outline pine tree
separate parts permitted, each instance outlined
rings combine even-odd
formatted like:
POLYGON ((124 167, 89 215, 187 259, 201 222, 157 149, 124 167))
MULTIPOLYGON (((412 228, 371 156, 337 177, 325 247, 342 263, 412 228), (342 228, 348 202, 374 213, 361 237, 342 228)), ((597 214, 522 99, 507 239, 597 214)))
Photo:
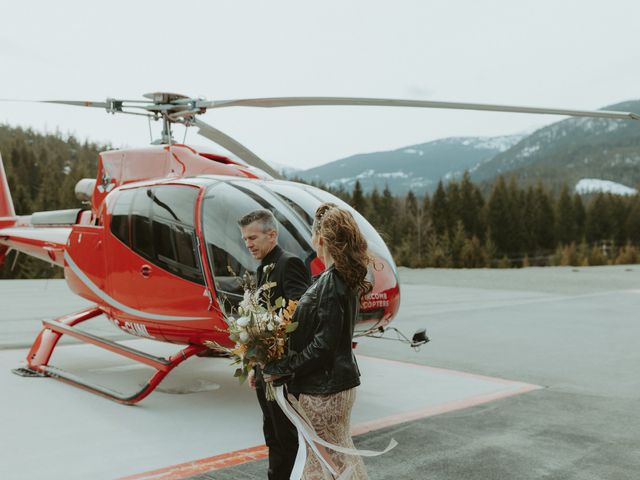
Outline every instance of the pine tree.
POLYGON ((515 177, 511 177, 507 188, 508 194, 508 216, 505 220, 507 221, 507 227, 509 230, 509 249, 505 252, 509 256, 521 256, 525 253, 522 247, 525 243, 527 234, 525 229, 524 220, 525 197, 522 191, 517 185, 515 177))
POLYGON ((554 248, 556 241, 556 237, 554 229, 555 225, 555 216, 551 201, 548 194, 543 188, 541 183, 538 183, 535 192, 535 196, 537 208, 536 229, 536 242, 541 249, 546 250, 550 250, 554 248))
POLYGON ((575 240, 580 241, 585 237, 586 231, 586 210, 582 201, 581 197, 578 193, 574 193, 573 200, 573 209, 575 217, 576 235, 575 240))
POLYGON ((374 187, 369 199, 369 217, 367 217, 374 227, 378 230, 380 230, 383 224, 383 220, 380 218, 381 204, 381 199, 378 190, 374 187))
POLYGON ((379 217, 384 223, 383 232, 384 230, 389 241, 389 246, 392 251, 400 244, 400 235, 397 228, 396 204, 395 199, 391 193, 387 185, 385 185, 385 189, 383 191, 380 203, 379 217))
POLYGON ((531 254, 535 254, 539 247, 537 235, 537 223, 538 217, 536 197, 533 187, 529 186, 525 192, 522 192, 523 200, 523 216, 522 214, 523 228, 525 233, 523 237, 522 246, 523 251, 531 254))
POLYGON ((430 211, 432 224, 436 234, 441 235, 449 231, 449 210, 447 200, 447 196, 443 186, 442 181, 440 181, 434 194, 431 201, 431 207, 430 211))
POLYGON ((475 187, 471 181, 469 172, 465 171, 460 187, 460 211, 459 215, 465 230, 470 236, 476 236, 480 239, 484 237, 482 211, 484 204, 484 200, 479 190, 475 187))
POLYGON ((455 268, 460 268, 464 267, 462 254, 467 240, 466 235, 462 221, 458 219, 450 245, 450 249, 452 262, 452 266, 455 268))
POLYGON ((484 250, 486 254, 487 262, 487 267, 493 267, 495 262, 494 262, 497 257, 497 249, 495 244, 492 239, 492 234, 490 230, 488 230, 486 236, 486 240, 484 244, 484 250))
POLYGON ((456 181, 450 181, 446 190, 447 220, 448 231, 451 236, 455 235, 455 231, 458 221, 462 221, 462 205, 460 187, 456 181))
POLYGON ((427 236, 427 249, 426 264, 428 267, 439 268, 449 268, 453 264, 449 250, 449 238, 446 232, 441 236, 439 236, 433 231, 427 236))
POLYGON ((412 263, 419 265, 421 260, 423 245, 422 247, 423 226, 422 209, 418 202, 418 200, 411 190, 405 198, 404 219, 405 219, 403 233, 413 254, 412 255, 413 258, 412 263))
MULTIPOLYGON (((608 240, 612 238, 613 231, 612 210, 607 198, 604 194, 598 193, 591 203, 587 211, 586 228, 586 237, 588 242, 592 244, 608 240)), ((591 259, 589 264, 594 265, 591 259)))
POLYGON ((465 268, 484 268, 490 265, 489 263, 486 252, 477 236, 473 236, 471 239, 467 238, 461 253, 462 266, 465 268))
POLYGON ((509 224, 512 220, 511 203, 510 205, 506 184, 503 177, 501 175, 495 184, 490 198, 487 204, 487 218, 488 228, 491 234, 491 240, 495 245, 497 253, 503 255, 512 250, 512 230, 509 224))
POLYGON ((422 206, 420 218, 421 219, 420 240, 419 242, 420 248, 419 256, 420 260, 420 265, 424 265, 424 259, 427 253, 426 238, 429 233, 433 231, 433 227, 431 219, 431 201, 429 195, 425 195, 422 202, 422 206))
POLYGON ((628 242, 627 224, 626 220, 630 209, 628 199, 618 195, 607 194, 607 198, 612 216, 612 234, 611 234, 613 241, 616 246, 622 246, 628 242))
POLYGON ((556 229, 558 240, 561 244, 567 244, 578 241, 576 216, 573 203, 566 184, 562 187, 556 207, 557 217, 556 229))
POLYGON ((634 245, 628 243, 621 248, 620 252, 616 258, 614 263, 619 265, 622 264, 634 264, 639 262, 640 256, 638 250, 634 245))
POLYGON ((350 203, 353 208, 365 217, 367 217, 367 205, 360 182, 356 180, 350 203))
POLYGON ((636 195, 633 199, 626 220, 626 228, 629 240, 631 242, 634 244, 640 244, 640 196, 636 195))

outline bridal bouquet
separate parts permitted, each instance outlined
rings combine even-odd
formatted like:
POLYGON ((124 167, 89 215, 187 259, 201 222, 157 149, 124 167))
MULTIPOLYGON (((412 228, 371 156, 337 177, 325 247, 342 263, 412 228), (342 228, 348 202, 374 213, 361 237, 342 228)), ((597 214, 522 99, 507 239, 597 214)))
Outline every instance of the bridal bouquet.
MULTIPOLYGON (((236 310, 229 314, 225 313, 225 319, 230 340, 235 341, 235 346, 231 348, 225 347, 214 341, 204 341, 209 348, 229 354, 234 360, 233 364, 240 365, 235 371, 234 376, 239 378, 241 383, 245 381, 251 369, 258 365, 263 365, 280 358, 285 355, 287 335, 297 329, 297 323, 291 320, 298 302, 290 300, 286 304, 281 296, 271 303, 269 292, 277 283, 268 281, 258 289, 255 280, 249 273, 245 273, 242 280, 244 292, 243 298, 236 310)), ((265 393, 267 400, 275 400, 275 393, 271 383, 267 383, 267 388, 265 393)), ((264 267, 264 275, 268 280, 268 274, 275 267, 271 264, 264 267)))

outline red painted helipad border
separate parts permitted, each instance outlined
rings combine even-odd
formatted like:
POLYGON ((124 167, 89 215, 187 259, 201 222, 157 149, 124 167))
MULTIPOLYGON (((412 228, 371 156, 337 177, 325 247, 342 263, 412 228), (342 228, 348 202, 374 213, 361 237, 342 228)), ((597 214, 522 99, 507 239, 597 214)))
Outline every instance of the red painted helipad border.
POLYGON ((245 463, 250 461, 262 459, 268 457, 268 448, 264 445, 253 447, 202 459, 184 463, 130 476, 120 478, 119 480, 180 480, 194 475, 245 463))
MULTIPOLYGON (((477 379, 505 385, 512 385, 513 389, 508 389, 497 392, 473 396, 462 400, 458 400, 401 413, 358 424, 352 427, 352 435, 356 436, 369 432, 418 419, 463 409, 539 389, 544 387, 536 385, 487 376, 394 360, 358 355, 362 357, 381 362, 401 365, 407 367, 425 369, 445 374, 477 379)), ((121 478, 117 480, 180 480, 191 476, 238 465, 251 461, 267 458, 268 450, 264 444, 254 447, 218 455, 121 478)))

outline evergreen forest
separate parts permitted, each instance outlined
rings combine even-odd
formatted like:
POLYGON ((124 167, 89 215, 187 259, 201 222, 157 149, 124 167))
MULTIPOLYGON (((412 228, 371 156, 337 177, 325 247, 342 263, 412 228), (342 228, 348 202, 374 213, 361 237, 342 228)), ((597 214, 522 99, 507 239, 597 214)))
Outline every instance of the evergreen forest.
POLYGON ((335 192, 365 216, 383 236, 398 265, 410 267, 463 268, 501 268, 560 265, 580 266, 637 263, 640 240, 640 195, 624 196, 600 193, 595 195, 583 196, 572 192, 566 184, 555 194, 539 182, 534 185, 519 185, 514 178, 497 177, 488 194, 483 194, 481 188, 470 181, 469 173, 458 182, 439 183, 433 195, 416 196, 412 191, 402 197, 395 197, 386 189, 365 195, 357 182, 352 193, 335 192))
MULTIPOLYGON (((75 198, 74 187, 79 180, 96 176, 99 152, 106 150, 108 146, 79 141, 70 135, 63 135, 59 132, 45 135, 28 130, 0 125, 0 151, 17 215, 27 215, 37 211, 76 208, 82 207, 81 202, 75 198)), ((0 278, 61 278, 63 274, 61 269, 34 258, 10 252, 0 272, 0 278)))

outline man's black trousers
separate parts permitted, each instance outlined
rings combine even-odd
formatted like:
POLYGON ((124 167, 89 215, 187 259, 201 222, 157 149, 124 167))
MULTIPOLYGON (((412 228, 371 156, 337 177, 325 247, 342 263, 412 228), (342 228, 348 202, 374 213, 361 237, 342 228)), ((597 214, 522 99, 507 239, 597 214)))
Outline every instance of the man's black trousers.
POLYGON ((268 480, 289 480, 298 450, 298 437, 297 430, 278 405, 276 401, 267 401, 265 394, 265 384, 261 372, 256 372, 256 392, 263 414, 263 430, 266 444, 269 450, 269 459, 268 480))

